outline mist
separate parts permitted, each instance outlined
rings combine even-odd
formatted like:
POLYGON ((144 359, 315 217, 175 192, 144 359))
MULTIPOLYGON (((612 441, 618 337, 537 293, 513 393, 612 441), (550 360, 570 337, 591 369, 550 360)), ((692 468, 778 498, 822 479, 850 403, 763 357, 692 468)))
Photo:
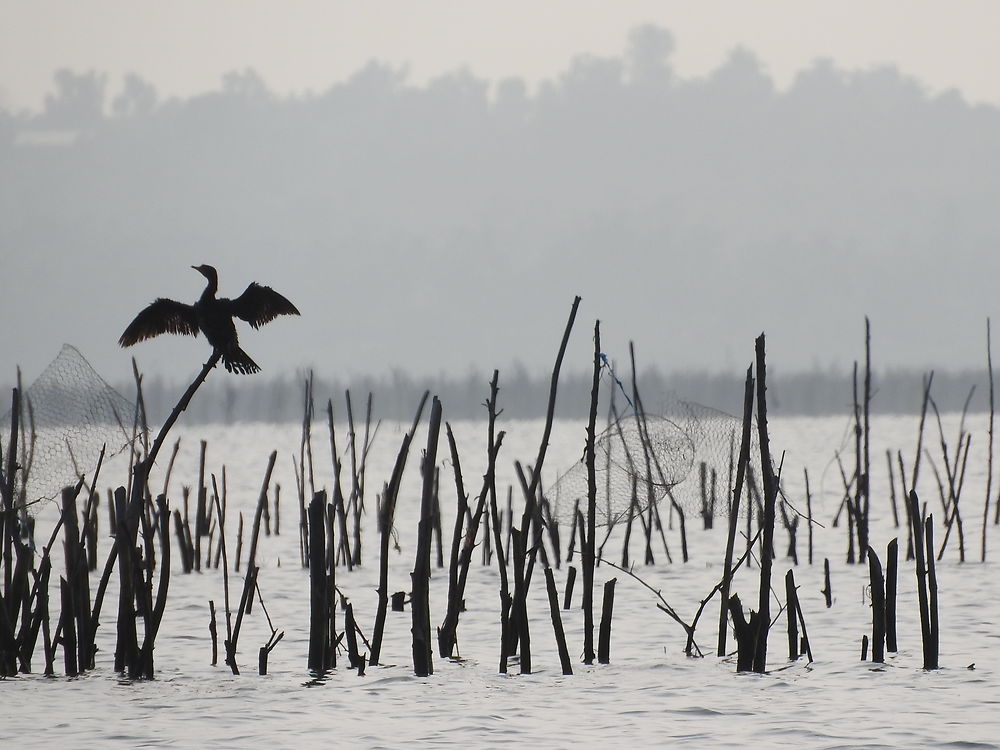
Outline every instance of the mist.
POLYGON ((635 28, 617 57, 580 56, 560 76, 532 88, 516 77, 492 83, 461 69, 418 86, 404 69, 373 62, 327 90, 311 95, 277 96, 251 68, 226 75, 215 92, 186 99, 162 98, 153 85, 133 75, 116 91, 102 71, 60 71, 41 112, 0 111, 0 321, 0 345, 7 374, 19 363, 30 380, 68 341, 111 381, 128 379, 133 354, 144 371, 175 382, 192 376, 211 353, 203 338, 160 337, 123 352, 116 340, 137 312, 158 296, 193 303, 205 282, 190 266, 207 262, 220 270, 220 295, 237 297, 251 280, 271 286, 294 302, 303 315, 240 331, 242 346, 272 378, 311 368, 330 380, 402 371, 418 379, 519 367, 536 376, 550 365, 574 294, 584 297, 566 367, 575 372, 590 367, 592 319, 601 319, 607 355, 624 362, 632 339, 645 367, 740 374, 751 359, 753 336, 767 331, 770 360, 785 372, 848 369, 863 353, 864 315, 871 317, 876 368, 961 369, 984 366, 986 318, 994 313, 1000 235, 1000 110, 969 104, 955 91, 936 94, 892 66, 852 72, 820 59, 779 90, 752 51, 736 48, 725 63, 704 78, 681 78, 673 71, 674 38, 665 28, 635 28))

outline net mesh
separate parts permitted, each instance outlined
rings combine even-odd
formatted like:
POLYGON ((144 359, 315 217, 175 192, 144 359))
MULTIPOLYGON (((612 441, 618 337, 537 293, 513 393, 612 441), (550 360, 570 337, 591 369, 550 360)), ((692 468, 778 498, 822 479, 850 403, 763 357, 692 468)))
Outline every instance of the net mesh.
MULTIPOLYGON (((29 505, 52 499, 66 486, 75 484, 83 474, 88 476, 95 469, 102 447, 106 446, 106 458, 116 455, 130 446, 135 405, 106 383, 77 349, 65 343, 59 354, 24 392, 21 406, 18 463, 22 470, 15 475, 19 496, 29 505)), ((0 425, 9 425, 0 434, 4 440, 8 440, 11 413, 8 409, 0 425)))
MULTIPOLYGON (((670 496, 687 513, 708 513, 714 516, 727 514, 731 476, 740 447, 741 420, 727 413, 703 405, 671 398, 663 404, 658 415, 646 414, 644 427, 632 412, 613 422, 598 436, 595 443, 597 492, 596 525, 613 525, 627 516, 634 493, 637 511, 648 509, 650 502, 658 503, 670 496), (641 439, 648 432, 648 440, 641 439)), ((547 488, 546 495, 555 508, 555 516, 560 523, 572 523, 575 507, 585 510, 587 499, 587 470, 584 461, 579 461, 547 488)), ((751 430, 751 473, 753 480, 760 477, 756 445, 756 430, 751 430)))

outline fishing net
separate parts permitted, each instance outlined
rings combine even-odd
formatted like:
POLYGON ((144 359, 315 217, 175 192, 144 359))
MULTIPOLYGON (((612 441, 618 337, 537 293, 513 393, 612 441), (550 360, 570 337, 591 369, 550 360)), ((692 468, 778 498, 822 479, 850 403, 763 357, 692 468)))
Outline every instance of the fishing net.
MULTIPOLYGON (((656 415, 646 413, 644 425, 632 412, 612 422, 595 441, 597 490, 596 525, 613 525, 627 516, 635 495, 634 513, 670 497, 687 513, 705 513, 715 516, 727 514, 732 476, 740 448, 741 420, 722 411, 678 399, 669 399, 656 415)), ((559 477, 545 492, 555 509, 555 516, 560 523, 572 523, 575 507, 585 512, 587 500, 587 468, 582 460, 559 477)), ((759 478, 759 458, 755 459, 756 433, 752 431, 751 460, 751 478, 759 478)))
MULTIPOLYGON (((76 484, 82 474, 89 477, 96 467, 102 447, 106 446, 106 459, 118 454, 130 446, 135 405, 106 383, 76 348, 67 344, 23 394, 21 406, 18 463, 21 468, 16 475, 17 494, 28 505, 55 498, 65 486, 76 484)), ((0 440, 9 441, 10 409, 0 423, 0 440)))

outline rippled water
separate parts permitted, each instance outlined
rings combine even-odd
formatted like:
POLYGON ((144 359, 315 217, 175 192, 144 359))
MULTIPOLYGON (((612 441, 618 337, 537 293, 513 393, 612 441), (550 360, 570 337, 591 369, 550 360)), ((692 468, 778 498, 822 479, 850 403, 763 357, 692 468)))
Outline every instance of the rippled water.
MULTIPOLYGON (((300 566, 292 459, 298 452, 299 428, 256 425, 184 430, 170 495, 197 481, 198 440, 208 440, 208 470, 228 469, 230 541, 240 509, 250 523, 269 452, 279 450, 275 477, 282 487, 282 534, 261 538, 259 583, 271 618, 286 637, 271 654, 268 676, 256 675, 257 650, 270 633, 258 605, 244 623, 239 658, 244 674, 234 677, 226 666, 210 667, 209 598, 222 610, 223 584, 221 569, 182 576, 176 554, 168 604, 155 652, 157 680, 129 684, 113 673, 114 600, 105 601, 97 669, 77 679, 28 675, 0 682, 6 721, 0 735, 22 747, 121 745, 242 747, 263 742, 276 747, 330 745, 360 747, 521 745, 530 747, 623 746, 743 747, 750 739, 775 747, 997 747, 1000 740, 998 654, 1000 647, 1000 601, 995 560, 1000 556, 1000 527, 989 526, 993 550, 987 563, 978 562, 985 478, 985 419, 977 417, 963 498, 968 561, 959 564, 955 537, 939 565, 942 669, 923 672, 913 566, 900 560, 899 651, 880 667, 860 661, 861 636, 871 630, 866 567, 845 565, 846 530, 829 524, 842 492, 833 450, 851 455, 845 419, 772 419, 772 453, 786 451, 783 474, 787 494, 803 511, 801 467, 808 466, 814 495, 816 565, 806 565, 806 530, 800 524, 796 578, 815 661, 787 663, 783 613, 772 630, 767 675, 737 675, 734 658, 713 657, 719 606, 714 599, 700 622, 697 639, 707 658, 684 657, 684 632, 655 606, 655 596, 633 579, 604 565, 597 570, 596 585, 617 577, 611 665, 579 664, 583 633, 579 581, 572 611, 562 612, 576 675, 562 676, 553 638, 541 569, 534 574, 530 605, 534 675, 499 675, 499 573, 474 559, 458 634, 461 660, 435 659, 432 677, 415 678, 410 663, 410 612, 389 613, 382 657, 387 666, 371 667, 363 678, 343 667, 317 682, 307 673, 309 576, 300 566), (834 606, 827 610, 822 595, 822 558, 831 558, 834 606)), ((721 575, 725 529, 702 530, 697 514, 689 514, 691 562, 681 564, 677 530, 667 532, 675 563, 666 563, 661 544, 654 547, 658 564, 634 570, 688 619, 721 575)), ((891 527, 884 449, 902 450, 909 463, 916 441, 916 418, 876 418, 873 427, 873 546, 880 552, 896 534, 905 550, 906 530, 891 527)), ((419 491, 419 449, 412 452, 397 517, 401 551, 392 555, 390 591, 409 589, 419 491)), ((375 614, 377 577, 375 520, 370 512, 365 519, 365 565, 351 573, 338 568, 338 581, 367 635, 375 614)), ((534 461, 542 423, 512 422, 501 455, 500 486, 514 482, 513 460, 534 461)), ((485 425, 477 423, 455 424, 467 490, 475 494, 485 466, 485 425)), ((368 467, 369 503, 389 475, 404 426, 382 424, 368 467)), ((585 431, 579 422, 559 422, 553 434, 545 474, 565 470, 581 457, 585 431)), ((317 425, 313 443, 318 485, 331 483, 328 435, 317 425)), ((940 505, 929 466, 924 466, 920 488, 942 538, 940 505)), ((443 619, 447 575, 436 570, 431 583, 433 625, 443 619)), ((454 499, 450 462, 442 460, 442 500, 448 534, 454 499)), ((734 587, 746 603, 757 599, 756 570, 740 574, 734 587)), ((40 513, 38 538, 46 536, 56 509, 48 506, 40 513)), ((102 484, 123 483, 124 469, 118 464, 104 473, 102 484)), ((778 584, 791 562, 779 556, 773 579, 778 584)), ((620 560, 621 541, 611 541, 605 551, 614 562, 620 560)), ((786 549, 786 534, 779 528, 774 539, 779 555, 786 549)), ((633 535, 632 557, 641 561, 641 544, 633 535)), ((957 418, 944 424, 951 440, 957 431, 957 418)), ((936 429, 925 443, 938 456, 936 429)), ((235 574, 229 582, 236 597, 243 581, 235 574)), ((561 591, 566 579, 565 564, 555 575, 561 591)), ((102 507, 102 559, 108 551, 102 507)), ((438 459, 447 455, 443 434, 438 459)))

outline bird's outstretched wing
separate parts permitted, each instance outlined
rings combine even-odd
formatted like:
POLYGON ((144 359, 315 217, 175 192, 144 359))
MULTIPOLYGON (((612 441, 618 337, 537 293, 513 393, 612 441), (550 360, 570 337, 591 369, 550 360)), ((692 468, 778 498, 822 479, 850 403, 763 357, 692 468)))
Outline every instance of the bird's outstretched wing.
POLYGON ((193 306, 163 298, 159 298, 142 310, 127 328, 119 340, 119 344, 124 347, 133 345, 140 341, 165 333, 188 335, 197 335, 199 328, 197 315, 193 306))
POLYGON ((281 315, 299 315, 297 308, 286 298, 269 287, 252 282, 239 297, 231 300, 231 313, 247 322, 255 329, 281 315))

